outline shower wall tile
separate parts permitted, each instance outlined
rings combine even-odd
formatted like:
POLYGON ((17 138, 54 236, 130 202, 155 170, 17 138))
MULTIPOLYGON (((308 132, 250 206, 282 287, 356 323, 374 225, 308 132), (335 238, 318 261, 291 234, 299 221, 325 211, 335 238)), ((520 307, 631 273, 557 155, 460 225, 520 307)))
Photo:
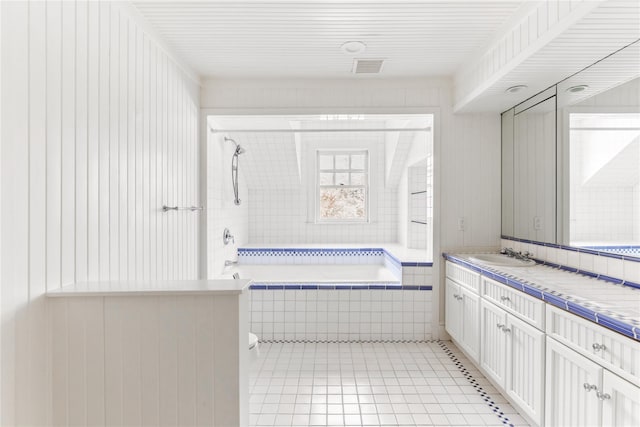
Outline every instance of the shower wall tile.
POLYGON ((246 184, 243 179, 239 179, 239 193, 240 205, 235 205, 233 187, 231 175, 231 160, 235 147, 231 142, 225 141, 222 135, 209 133, 207 144, 207 277, 211 279, 218 278, 227 274, 224 266, 225 260, 235 261, 237 257, 237 248, 248 242, 249 195, 246 184), (223 232, 226 227, 234 237, 234 242, 225 245, 223 241, 223 232))
MULTIPOLYGON (((313 212, 309 212, 313 206, 311 198, 315 197, 315 147, 326 149, 334 149, 336 142, 336 133, 303 134, 301 144, 300 157, 301 182, 289 180, 289 187, 278 187, 272 188, 261 185, 257 188, 251 185, 249 192, 249 242, 254 243, 346 243, 369 242, 397 242, 398 216, 398 197, 396 188, 385 188, 384 135, 377 133, 344 133, 338 142, 343 149, 360 149, 365 146, 370 149, 370 180, 369 197, 371 201, 370 222, 362 224, 355 223, 345 224, 316 224, 313 212)), ((265 161, 257 167, 272 168, 271 164, 265 161)))

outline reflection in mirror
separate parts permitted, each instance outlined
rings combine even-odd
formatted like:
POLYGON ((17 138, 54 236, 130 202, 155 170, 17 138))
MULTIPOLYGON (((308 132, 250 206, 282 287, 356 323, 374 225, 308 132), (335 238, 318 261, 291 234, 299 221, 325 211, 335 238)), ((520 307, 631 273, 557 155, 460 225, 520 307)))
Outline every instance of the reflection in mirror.
POLYGON ((598 63, 558 85, 559 106, 564 107, 561 112, 562 119, 563 159, 561 165, 564 184, 561 189, 563 195, 563 243, 575 246, 586 247, 597 250, 640 256, 640 46, 639 42, 598 63))
POLYGON ((513 169, 514 237, 542 242, 555 243, 556 239, 556 117, 556 97, 543 93, 543 100, 520 111, 517 106, 515 110, 514 125, 513 169))

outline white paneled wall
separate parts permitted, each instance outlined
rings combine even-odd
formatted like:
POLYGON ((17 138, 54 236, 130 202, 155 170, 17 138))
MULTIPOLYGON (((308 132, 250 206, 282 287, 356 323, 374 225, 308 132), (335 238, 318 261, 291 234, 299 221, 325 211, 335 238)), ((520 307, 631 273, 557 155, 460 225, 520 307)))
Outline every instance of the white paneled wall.
POLYGON ((50 425, 48 332, 44 292, 70 283, 97 280, 195 278, 197 274, 197 214, 189 212, 161 213, 161 205, 198 205, 197 173, 198 87, 127 11, 118 4, 93 2, 2 2, 2 186, 1 190, 2 210, 2 425, 50 425))
POLYGON ((207 140, 207 271, 207 278, 218 278, 225 273, 224 266, 224 260, 237 260, 237 248, 247 243, 249 235, 249 210, 250 200, 244 176, 245 167, 242 154, 239 160, 239 196, 241 203, 238 207, 234 203, 234 196, 231 175, 231 160, 235 147, 233 143, 224 140, 222 135, 218 134, 208 133, 207 140), (223 244, 223 233, 225 228, 229 229, 236 241, 227 245, 223 244))

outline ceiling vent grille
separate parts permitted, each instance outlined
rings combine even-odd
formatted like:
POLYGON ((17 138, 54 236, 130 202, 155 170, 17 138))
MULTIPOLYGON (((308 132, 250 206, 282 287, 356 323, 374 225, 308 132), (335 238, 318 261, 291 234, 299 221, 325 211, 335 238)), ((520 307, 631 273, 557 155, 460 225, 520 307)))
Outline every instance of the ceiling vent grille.
POLYGON ((375 74, 380 73, 385 59, 354 59, 353 67, 352 72, 355 74, 375 74))

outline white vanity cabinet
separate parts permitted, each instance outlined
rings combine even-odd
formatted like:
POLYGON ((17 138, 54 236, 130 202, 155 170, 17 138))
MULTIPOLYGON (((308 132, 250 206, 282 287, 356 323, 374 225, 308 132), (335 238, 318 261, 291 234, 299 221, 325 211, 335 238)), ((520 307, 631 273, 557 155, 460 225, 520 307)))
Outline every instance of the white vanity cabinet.
POLYGON ((544 401, 544 333, 483 298, 481 302, 481 367, 490 378, 519 406, 521 411, 531 418, 536 424, 542 424, 544 401))
POLYGON ((464 348, 472 359, 477 362, 479 358, 480 332, 479 327, 479 309, 480 297, 464 287, 447 278, 446 302, 447 300, 446 318, 447 330, 452 337, 464 348))
POLYGON ((480 334, 479 323, 480 309, 480 297, 477 291, 479 284, 479 275, 454 264, 447 263, 447 273, 445 297, 445 326, 447 331, 451 336, 466 352, 469 357, 475 362, 479 362, 480 334))
POLYGON ((446 328, 453 340, 532 425, 552 427, 577 426, 640 426, 640 343, 595 323, 558 308, 523 292, 448 261, 446 269, 445 314, 446 328))
POLYGON ((625 380, 552 338, 547 337, 546 398, 546 426, 640 426, 640 388, 625 380))
POLYGON ((546 422, 547 426, 572 425, 615 426, 640 426, 640 373, 638 369, 640 362, 640 344, 634 341, 550 305, 547 309, 547 354, 546 379, 547 383, 546 400, 546 422))
POLYGON ((603 378, 602 391, 604 394, 602 404, 602 426, 640 426, 640 388, 612 373, 605 369, 603 369, 603 378))

